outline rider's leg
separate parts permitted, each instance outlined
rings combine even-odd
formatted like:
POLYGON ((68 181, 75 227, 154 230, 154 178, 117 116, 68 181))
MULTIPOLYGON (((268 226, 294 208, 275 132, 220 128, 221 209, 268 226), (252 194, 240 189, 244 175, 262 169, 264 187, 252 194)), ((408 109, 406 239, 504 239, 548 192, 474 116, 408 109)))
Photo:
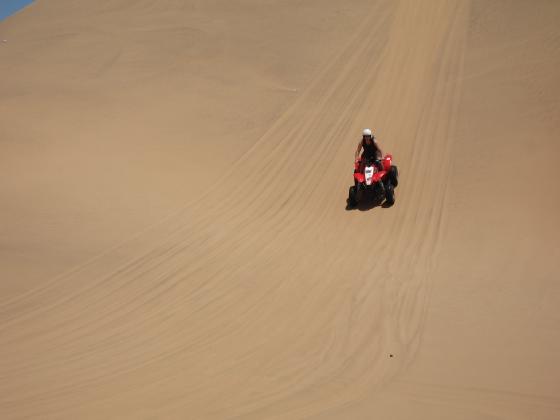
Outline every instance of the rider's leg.
POLYGON ((365 169, 365 162, 366 160, 363 154, 362 154, 360 158, 359 171, 359 173, 363 173, 365 169))

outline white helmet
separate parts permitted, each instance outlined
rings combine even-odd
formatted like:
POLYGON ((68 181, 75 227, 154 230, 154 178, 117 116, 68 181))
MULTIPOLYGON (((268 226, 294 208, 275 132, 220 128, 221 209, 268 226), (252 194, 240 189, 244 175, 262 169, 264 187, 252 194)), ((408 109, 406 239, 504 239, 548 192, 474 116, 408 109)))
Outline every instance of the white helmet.
POLYGON ((363 131, 363 136, 367 136, 371 137, 372 136, 372 132, 371 129, 367 128, 366 127, 363 131))

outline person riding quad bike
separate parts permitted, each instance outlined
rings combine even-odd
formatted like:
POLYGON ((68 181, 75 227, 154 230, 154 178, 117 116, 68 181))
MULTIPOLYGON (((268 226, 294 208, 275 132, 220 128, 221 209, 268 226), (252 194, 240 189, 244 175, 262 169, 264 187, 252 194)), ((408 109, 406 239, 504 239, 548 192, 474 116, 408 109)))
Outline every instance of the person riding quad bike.
POLYGON ((356 162, 360 161, 360 166, 359 170, 363 172, 364 168, 365 162, 371 160, 376 160, 376 165, 381 171, 383 168, 380 162, 382 158, 383 154, 381 149, 375 138, 370 128, 363 129, 362 138, 359 142, 357 148, 355 152, 355 160, 356 162), (359 157, 361 152, 361 158, 359 157))
POLYGON ((392 206, 395 202, 395 194, 394 190, 398 183, 398 169, 393 163, 393 157, 390 153, 384 156, 370 129, 364 129, 362 139, 358 144, 355 154, 354 172, 353 177, 354 184, 349 189, 349 193, 347 201, 347 209, 355 208, 363 200, 369 200, 378 204, 382 203, 387 206, 392 206))

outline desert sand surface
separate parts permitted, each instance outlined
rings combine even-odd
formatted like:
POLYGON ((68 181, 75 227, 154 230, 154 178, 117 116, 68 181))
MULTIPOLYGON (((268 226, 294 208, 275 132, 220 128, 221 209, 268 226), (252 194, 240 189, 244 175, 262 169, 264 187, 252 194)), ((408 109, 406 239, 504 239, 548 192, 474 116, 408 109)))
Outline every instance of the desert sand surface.
POLYGON ((560 3, 554 1, 412 0, 266 0, 38 1, 0 24, 0 120, 0 419, 560 419, 560 157, 560 3), (363 127, 372 126, 383 149, 393 154, 401 174, 395 206, 346 210, 346 195, 352 180, 352 157, 363 127))

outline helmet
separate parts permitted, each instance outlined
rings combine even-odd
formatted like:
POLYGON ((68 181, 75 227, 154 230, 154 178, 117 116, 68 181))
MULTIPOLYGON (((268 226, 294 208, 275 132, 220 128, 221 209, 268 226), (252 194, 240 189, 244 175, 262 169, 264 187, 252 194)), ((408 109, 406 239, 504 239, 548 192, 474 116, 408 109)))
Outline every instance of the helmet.
POLYGON ((371 129, 367 128, 365 129, 364 129, 362 134, 364 135, 362 136, 367 136, 372 137, 372 133, 371 129))

